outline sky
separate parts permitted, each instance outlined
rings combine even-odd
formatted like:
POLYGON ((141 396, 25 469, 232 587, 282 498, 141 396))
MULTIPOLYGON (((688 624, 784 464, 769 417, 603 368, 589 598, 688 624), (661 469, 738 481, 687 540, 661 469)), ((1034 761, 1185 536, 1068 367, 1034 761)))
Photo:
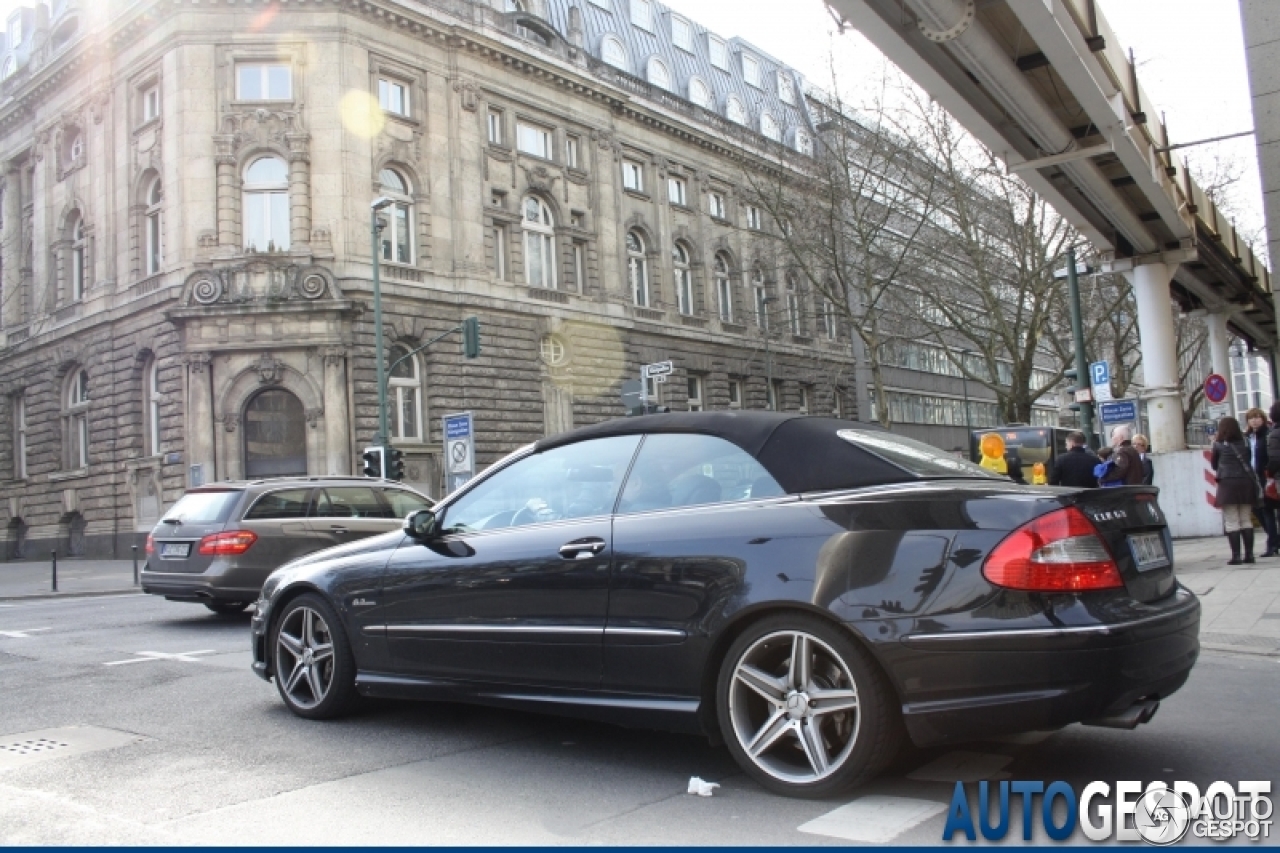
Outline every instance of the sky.
MULTIPOLYGON (((1134 50, 1142 85, 1156 105, 1155 114, 1164 111, 1173 143, 1193 141, 1252 129, 1252 112, 1237 0, 1098 0, 1099 7, 1124 46, 1134 50)), ((801 71, 814 84, 828 89, 834 66, 843 92, 855 103, 857 84, 873 77, 882 59, 876 48, 854 30, 837 35, 833 20, 820 0, 664 0, 669 6, 725 37, 740 36, 779 60, 801 71)), ((1207 161, 1213 152, 1238 161, 1245 169, 1239 192, 1244 232, 1261 229, 1261 193, 1253 138, 1246 138, 1183 150, 1195 173, 1197 160, 1207 161)), ((21 4, 14 0, 0 0, 0 17, 21 4)))

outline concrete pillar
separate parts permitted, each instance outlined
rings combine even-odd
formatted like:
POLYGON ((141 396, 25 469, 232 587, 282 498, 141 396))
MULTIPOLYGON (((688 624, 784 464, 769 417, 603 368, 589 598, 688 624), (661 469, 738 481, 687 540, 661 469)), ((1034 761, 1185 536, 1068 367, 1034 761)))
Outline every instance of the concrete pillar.
POLYGON ((295 250, 304 248, 310 243, 311 223, 311 196, 309 154, 308 152, 309 134, 288 134, 287 139, 290 148, 289 163, 290 231, 290 248, 295 250))
POLYGON ((1234 391, 1229 349, 1230 337, 1227 327, 1229 316, 1228 312, 1218 311, 1206 313, 1205 320, 1208 331, 1208 344, 1213 372, 1222 376, 1228 380, 1229 394, 1228 401, 1234 408, 1234 391))
POLYGON ((1186 449, 1185 430, 1170 290, 1173 268, 1163 263, 1141 264, 1124 273, 1133 288, 1138 311, 1138 321, 1148 418, 1152 448, 1161 453, 1186 449))
POLYGON ((218 479, 215 463, 215 448, 214 421, 212 407, 211 358, 208 353, 194 353, 186 356, 185 360, 188 368, 188 389, 187 422, 186 427, 188 466, 201 465, 201 478, 205 484, 218 479))
POLYGON ((23 299, 20 294, 22 283, 21 271, 22 237, 22 178, 20 168, 10 165, 5 171, 5 186, 3 198, 3 230, 0 234, 0 243, 3 253, 3 280, 0 284, 0 294, 3 298, 0 309, 0 328, 14 328, 24 321, 23 299))
POLYGON ((238 209, 239 182, 237 178, 235 158, 229 154, 220 154, 216 156, 217 182, 217 229, 219 246, 235 249, 239 249, 238 209))
POLYGON ((351 444, 350 435, 351 425, 349 415, 346 376, 346 354, 341 351, 329 351, 324 354, 324 408, 326 463, 326 475, 348 475, 352 473, 349 449, 351 444))

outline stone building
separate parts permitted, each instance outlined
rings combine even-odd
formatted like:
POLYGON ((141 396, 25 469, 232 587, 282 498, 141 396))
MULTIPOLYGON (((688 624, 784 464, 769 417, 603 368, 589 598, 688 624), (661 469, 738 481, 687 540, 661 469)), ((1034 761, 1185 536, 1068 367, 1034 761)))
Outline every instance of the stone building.
POLYGON ((858 397, 850 337, 779 269, 766 220, 745 195, 742 169, 807 157, 815 138, 802 81, 794 71, 743 41, 720 38, 652 0, 319 0, 302 3, 62 0, 18 11, 8 22, 0 86, 0 487, 5 559, 58 552, 122 556, 191 483, 282 474, 351 474, 378 426, 372 302, 371 201, 390 197, 378 236, 386 340, 393 360, 474 315, 482 323, 482 357, 465 361, 455 335, 406 360, 389 380, 393 442, 405 451, 409 482, 438 495, 442 485, 440 415, 472 410, 480 465, 542 435, 621 414, 620 387, 643 363, 672 359, 676 374, 653 391, 672 408, 765 407, 855 415, 858 397))

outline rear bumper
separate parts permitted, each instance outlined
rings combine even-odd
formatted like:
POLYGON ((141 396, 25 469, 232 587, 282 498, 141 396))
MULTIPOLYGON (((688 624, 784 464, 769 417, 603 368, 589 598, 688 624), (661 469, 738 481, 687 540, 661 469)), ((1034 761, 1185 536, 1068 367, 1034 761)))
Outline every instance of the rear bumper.
POLYGON ((904 721, 914 742, 925 745, 1037 730, 1054 729, 1119 713, 1141 699, 1163 699, 1183 686, 1199 654, 1200 603, 1191 591, 1179 588, 1158 611, 1123 623, 1000 631, 951 632, 909 635, 900 642, 912 651, 900 656, 895 671, 901 677, 904 664, 911 678, 920 679, 922 673, 950 673, 950 682, 963 677, 969 686, 907 701, 903 706, 904 721))
POLYGON ((143 592, 162 596, 170 600, 196 602, 251 602, 257 599, 261 585, 256 586, 246 585, 243 579, 239 579, 239 583, 228 583, 228 578, 221 575, 172 573, 141 571, 140 584, 143 592))

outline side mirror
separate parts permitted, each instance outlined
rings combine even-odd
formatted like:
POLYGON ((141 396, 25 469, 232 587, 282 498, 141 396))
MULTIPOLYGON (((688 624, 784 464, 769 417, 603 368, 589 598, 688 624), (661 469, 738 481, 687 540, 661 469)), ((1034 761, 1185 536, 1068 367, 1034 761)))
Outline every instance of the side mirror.
POLYGON ((409 514, 404 521, 403 529, 406 534, 421 542, 431 541, 437 533, 437 517, 433 511, 425 509, 420 509, 409 514))

